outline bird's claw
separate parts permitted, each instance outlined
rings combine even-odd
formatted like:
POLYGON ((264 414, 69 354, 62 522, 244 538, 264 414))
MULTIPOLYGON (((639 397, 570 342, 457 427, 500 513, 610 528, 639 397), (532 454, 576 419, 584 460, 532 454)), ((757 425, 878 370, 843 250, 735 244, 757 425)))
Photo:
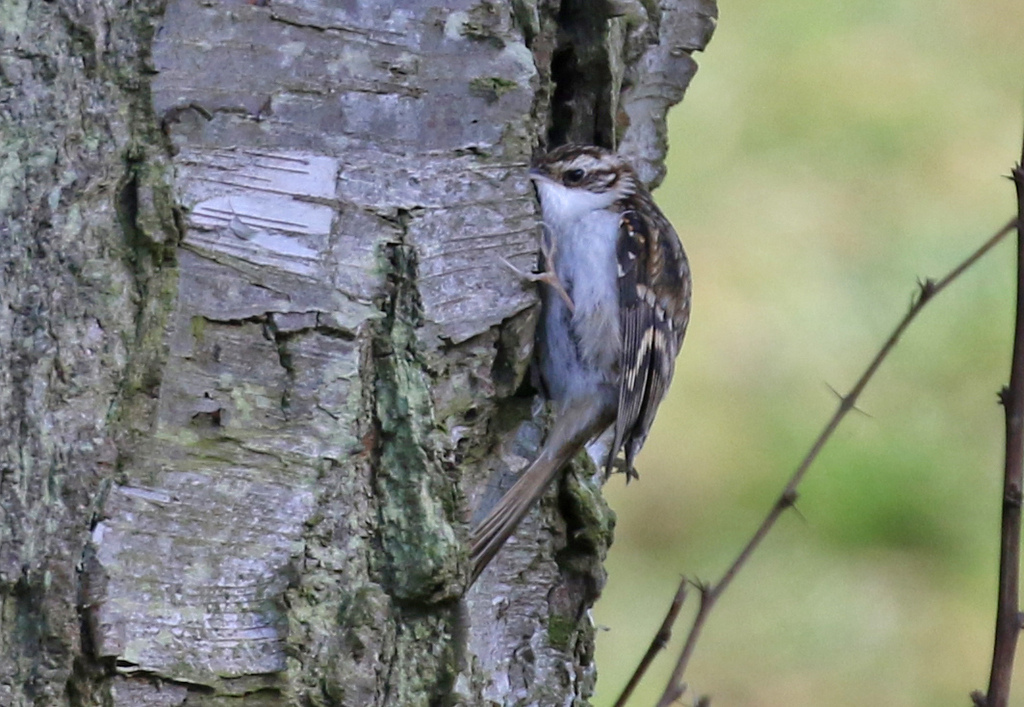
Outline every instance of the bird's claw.
POLYGON ((555 272, 549 269, 542 272, 525 272, 515 266, 503 257, 499 257, 502 263, 523 279, 536 283, 538 282, 546 284, 554 289, 562 298, 568 307, 570 312, 573 313, 575 308, 574 303, 555 272))

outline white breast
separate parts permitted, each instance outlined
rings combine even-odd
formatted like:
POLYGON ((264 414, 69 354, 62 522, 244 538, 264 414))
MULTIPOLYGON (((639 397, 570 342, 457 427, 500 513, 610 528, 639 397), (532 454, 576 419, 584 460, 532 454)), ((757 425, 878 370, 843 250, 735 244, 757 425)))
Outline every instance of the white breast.
POLYGON ((550 230, 549 236, 554 246, 555 271, 566 288, 570 291, 575 307, 572 319, 573 334, 578 342, 583 364, 597 367, 606 374, 617 365, 621 344, 619 327, 616 247, 619 233, 620 214, 607 210, 615 196, 607 194, 594 194, 582 189, 569 189, 559 184, 543 181, 538 183, 545 225, 550 230))

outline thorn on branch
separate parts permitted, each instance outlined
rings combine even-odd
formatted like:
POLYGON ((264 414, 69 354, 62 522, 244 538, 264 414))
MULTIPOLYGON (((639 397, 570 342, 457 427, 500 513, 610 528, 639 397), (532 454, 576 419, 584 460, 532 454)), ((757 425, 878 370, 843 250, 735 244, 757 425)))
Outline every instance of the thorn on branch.
POLYGON ((974 690, 970 695, 972 703, 975 707, 987 707, 987 700, 985 695, 979 690, 974 690))
POLYGON ((777 504, 781 511, 794 506, 799 496, 798 492, 794 489, 786 489, 778 500, 777 504))
POLYGON ((706 602, 709 596, 714 592, 714 588, 711 583, 699 579, 690 580, 690 584, 700 593, 700 600, 702 605, 706 602))
POLYGON ((1020 486, 1011 483, 1007 488, 1004 498, 1004 506, 1019 508, 1022 504, 1022 495, 1020 486))
POLYGON ((1005 408, 1009 406, 1011 395, 1010 391, 1008 386, 1003 386, 1000 390, 997 395, 999 404, 1005 408))
POLYGON ((854 408, 851 397, 840 392, 830 384, 826 383, 827 386, 830 390, 840 402, 840 409, 845 410, 849 410, 854 408))
POLYGON ((830 384, 826 382, 825 384, 837 399, 841 401, 845 400, 845 396, 841 393, 834 387, 830 384))
POLYGON ((830 384, 826 383, 826 385, 829 389, 840 402, 840 409, 845 410, 849 410, 857 412, 867 417, 871 418, 872 416, 865 411, 854 404, 851 396, 843 394, 830 384))
POLYGON ((911 310, 921 306, 931 298, 936 293, 936 281, 930 277, 923 280, 918 279, 918 290, 915 297, 912 298, 911 310))
POLYGON ((698 578, 697 579, 689 580, 690 585, 699 591, 702 595, 708 592, 710 588, 710 583, 698 578))

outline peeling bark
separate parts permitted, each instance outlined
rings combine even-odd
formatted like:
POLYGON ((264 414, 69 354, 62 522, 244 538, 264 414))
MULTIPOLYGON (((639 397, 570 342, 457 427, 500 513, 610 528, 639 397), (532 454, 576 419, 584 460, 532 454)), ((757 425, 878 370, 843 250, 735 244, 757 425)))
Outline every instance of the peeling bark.
POLYGON ((544 431, 524 384, 532 345, 536 298, 498 258, 528 269, 536 257, 537 213, 526 170, 535 147, 570 140, 623 146, 651 182, 661 179, 665 110, 680 99, 714 23, 711 2, 456 2, 437 7, 406 1, 331 4, 306 1, 137 3, 13 0, 0 6, 0 649, 0 705, 282 705, 585 704, 594 684, 593 631, 585 614, 605 581, 601 564, 615 522, 584 459, 530 516, 490 571, 468 592, 465 541, 471 516, 504 489, 535 452, 544 431))

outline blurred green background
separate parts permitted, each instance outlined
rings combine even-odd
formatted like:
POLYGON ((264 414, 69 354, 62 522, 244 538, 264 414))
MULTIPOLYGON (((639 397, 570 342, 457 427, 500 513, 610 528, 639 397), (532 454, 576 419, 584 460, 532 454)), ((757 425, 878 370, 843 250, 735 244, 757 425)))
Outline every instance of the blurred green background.
MULTIPOLYGON (((694 314, 673 387, 640 461, 641 480, 627 488, 618 477, 605 488, 619 519, 604 595, 597 607, 599 680, 595 705, 610 706, 657 629, 681 574, 716 580, 758 523, 838 402, 830 388, 846 392, 908 306, 917 278, 940 277, 1012 216, 1015 198, 1007 174, 1020 155, 1024 104, 1024 3, 1019 0, 771 0, 721 0, 719 26, 683 103, 671 115, 670 175, 656 195, 684 239, 695 275, 694 314)), ((796 513, 785 516, 718 606, 707 625, 688 674, 689 685, 717 705, 816 707, 969 705, 969 691, 987 686, 996 582, 1003 420, 995 395, 1007 379, 1012 331, 1013 245, 1008 240, 927 307, 861 400, 809 474, 796 513)), ((678 625, 671 649, 660 657, 633 705, 651 705, 664 684, 696 602, 693 596, 678 625)), ((1017 680, 1013 704, 1024 705, 1024 678, 1017 680)))

